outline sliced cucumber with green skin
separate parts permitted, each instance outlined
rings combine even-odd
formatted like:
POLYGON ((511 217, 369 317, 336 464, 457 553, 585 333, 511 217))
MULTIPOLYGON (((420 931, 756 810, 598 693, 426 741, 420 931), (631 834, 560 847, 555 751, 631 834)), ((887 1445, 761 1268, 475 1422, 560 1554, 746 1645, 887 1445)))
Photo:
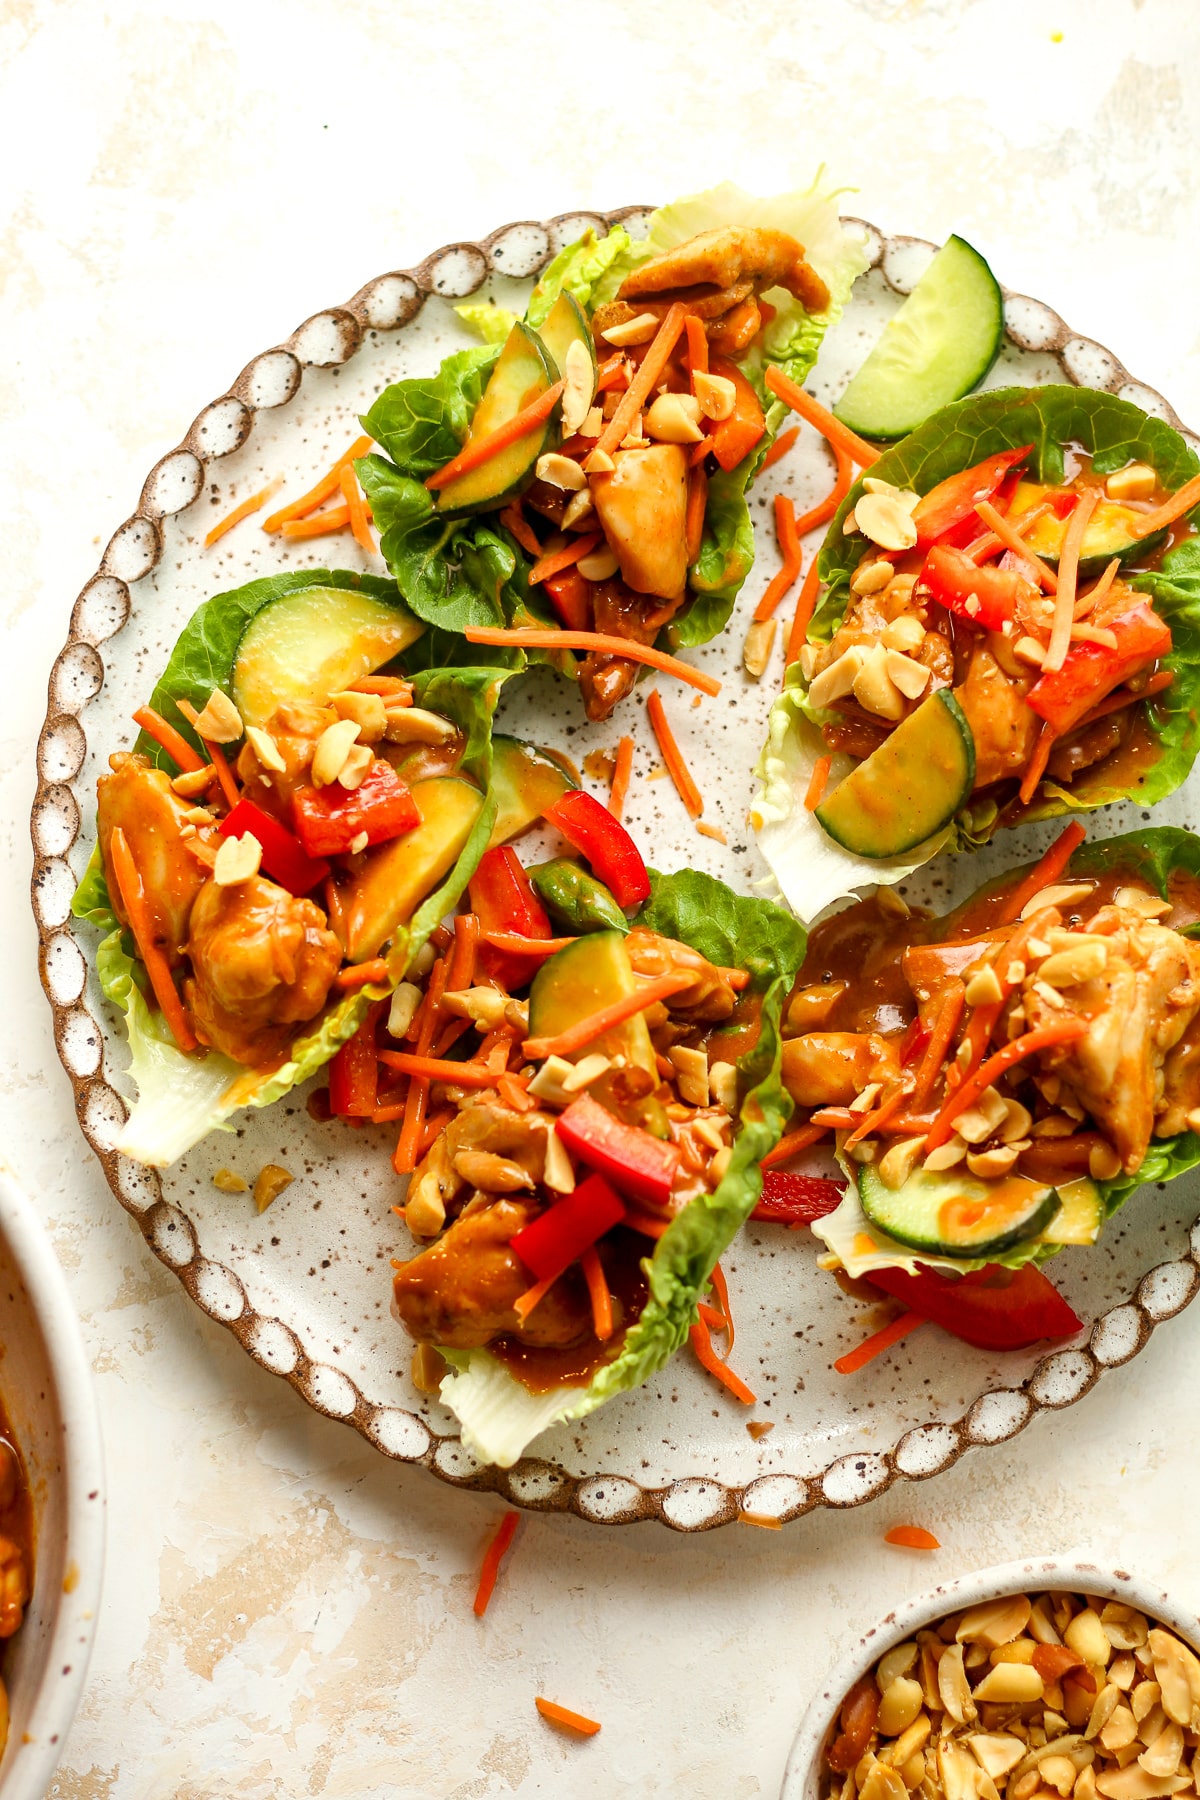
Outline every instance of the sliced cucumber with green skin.
MULTIPOLYGON (((464 449, 508 423, 556 382, 559 374, 539 337, 522 322, 515 323, 495 365, 473 418, 464 449)), ((436 511, 447 514, 494 508, 522 491, 532 478, 538 457, 558 444, 557 406, 544 423, 436 492, 436 511)))
POLYGON ((857 1172, 859 1193, 865 1215, 879 1230, 908 1247, 933 1254, 974 1259, 998 1254, 1039 1235, 1060 1208, 1056 1190, 1017 1175, 986 1182, 958 1169, 934 1172, 917 1167, 899 1188, 888 1188, 873 1165, 861 1165, 857 1172))
POLYGON ((425 626, 398 598, 395 605, 354 590, 308 587, 270 602, 251 617, 238 644, 232 671, 232 697, 245 725, 265 726, 280 703, 327 702, 329 697, 394 659, 423 633, 425 626))
POLYGON ((1004 321, 1002 292, 984 258, 959 236, 952 236, 935 257, 892 319, 834 409, 837 418, 861 436, 878 440, 895 440, 907 435, 943 406, 968 394, 989 371, 1001 347, 1004 321))
POLYGON ((1053 1246, 1085 1246, 1095 1243, 1106 1220, 1106 1210, 1100 1189, 1089 1177, 1082 1177, 1062 1185, 1057 1192, 1057 1209, 1042 1233, 1040 1241, 1053 1246))
POLYGON ((537 335, 555 363, 560 375, 566 375, 566 355, 571 343, 577 341, 583 344, 589 356, 593 373, 593 393, 595 388, 596 360, 594 340, 583 311, 573 296, 564 290, 559 295, 546 318, 537 329, 537 335))
POLYGON ((570 788, 579 785, 570 779, 558 763, 534 747, 515 738, 497 733, 493 739, 492 787, 498 798, 497 815, 488 848, 504 843, 528 828, 570 788))
MULTIPOLYGON (((1086 527, 1081 547, 1078 573, 1086 580, 1097 574, 1115 557, 1123 564, 1141 561, 1161 547, 1168 535, 1167 529, 1150 537, 1139 539, 1133 535, 1133 528, 1142 516, 1129 507, 1102 497, 1086 527)), ((1062 541, 1070 519, 1047 513, 1037 520, 1023 539, 1050 567, 1057 567, 1062 541)), ((1033 508, 1047 495, 1058 491, 1033 481, 1022 481, 1017 486, 1010 501, 1009 514, 1014 519, 1033 508)))
POLYGON ((831 839, 858 856, 880 860, 893 858, 925 842, 950 821, 972 792, 975 770, 974 738, 963 710, 949 689, 940 689, 921 703, 870 756, 857 765, 816 809, 815 817, 831 839))
MULTIPOLYGON (((553 1037, 606 1006, 631 996, 638 987, 622 934, 615 931, 600 931, 582 936, 544 962, 533 979, 529 1000, 529 1028, 531 1037, 553 1037)), ((586 1045, 571 1061, 598 1053, 624 1061, 624 1067, 603 1075, 587 1089, 591 1096, 627 1122, 642 1126, 657 1136, 667 1137, 669 1129, 664 1109, 653 1090, 634 1099, 628 1075, 635 1071, 659 1085, 656 1056, 644 1015, 640 1012, 586 1045)))

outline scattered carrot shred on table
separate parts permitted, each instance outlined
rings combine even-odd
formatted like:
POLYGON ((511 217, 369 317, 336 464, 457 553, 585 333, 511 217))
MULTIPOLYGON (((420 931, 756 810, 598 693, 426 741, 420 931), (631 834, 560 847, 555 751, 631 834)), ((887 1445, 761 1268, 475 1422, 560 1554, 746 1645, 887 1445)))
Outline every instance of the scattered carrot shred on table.
POLYGON ((815 812, 824 797, 832 762, 831 756, 823 755, 816 760, 805 796, 804 805, 809 812, 815 812))
POLYGON ((775 1517, 742 1510, 738 1514, 738 1521, 741 1523, 767 1529, 782 1530, 782 1521, 775 1517))
POLYGON ((632 770, 634 743, 632 736, 623 736, 618 744, 611 782, 608 809, 619 822, 622 818, 632 770))
POLYGON ((593 1736, 601 1730, 600 1723, 568 1709, 541 1696, 535 1696, 535 1705, 540 1715, 550 1723, 561 1726, 585 1736, 593 1736))
POLYGON ((303 518, 284 521, 280 528, 281 534, 289 540, 310 538, 329 534, 343 529, 351 523, 349 506, 343 503, 303 518))
POLYGON ((249 496, 235 507, 209 530, 204 539, 204 547, 210 547, 241 521, 259 510, 283 485, 283 477, 277 477, 260 490, 249 496))
POLYGON ((936 1550, 942 1547, 939 1540, 930 1532, 918 1526, 896 1526, 886 1532, 884 1538, 885 1543, 895 1546, 923 1550, 936 1550))
POLYGON ((854 1350, 835 1360, 833 1367, 840 1374, 854 1374, 927 1321, 922 1316, 912 1312, 906 1312, 869 1337, 854 1350))
POLYGON ((771 467, 783 457, 792 447, 800 435, 800 426, 796 425, 789 428, 778 435, 765 456, 762 466, 763 470, 771 467))
POLYGON ((356 439, 330 469, 308 492, 283 507, 263 521, 262 529, 270 533, 278 532, 284 523, 302 518, 315 510, 339 491, 341 469, 369 452, 374 440, 364 435, 356 439))
POLYGON ((882 452, 854 433, 774 364, 768 366, 764 379, 766 387, 802 418, 816 427, 836 449, 840 447, 860 467, 867 468, 877 461, 882 452))
POLYGON ((483 1558, 478 1585, 473 1604, 475 1616, 481 1617, 485 1614, 495 1587, 501 1563, 511 1544, 519 1521, 519 1513, 513 1510, 506 1512, 488 1545, 483 1558))
POLYGON ((373 553, 376 547, 369 526, 369 513, 353 465, 346 465, 339 473, 339 485, 348 510, 349 520, 353 534, 360 547, 369 553, 373 553))
POLYGON ((659 691, 655 687, 647 697, 647 710, 651 725, 670 776, 687 810, 694 820, 703 813, 703 799, 688 768, 685 758, 671 729, 659 691))
POLYGON ((721 1382, 735 1398, 743 1404, 752 1405, 757 1403, 757 1398, 745 1383, 721 1359, 713 1346, 707 1328, 698 1322, 690 1327, 689 1338, 694 1353, 704 1368, 721 1382))
POLYGON ((776 531, 782 562, 781 568, 768 585, 754 611, 753 619, 756 624, 769 620, 786 593, 801 574, 802 560, 795 511, 787 494, 779 493, 774 498, 774 512, 776 531))
POLYGON ((697 832, 724 845, 728 843, 727 835, 722 828, 697 820, 695 827, 697 832))
POLYGON ((814 613, 819 582, 818 558, 815 552, 800 590, 785 650, 785 670, 797 660, 804 645, 809 624, 814 613))

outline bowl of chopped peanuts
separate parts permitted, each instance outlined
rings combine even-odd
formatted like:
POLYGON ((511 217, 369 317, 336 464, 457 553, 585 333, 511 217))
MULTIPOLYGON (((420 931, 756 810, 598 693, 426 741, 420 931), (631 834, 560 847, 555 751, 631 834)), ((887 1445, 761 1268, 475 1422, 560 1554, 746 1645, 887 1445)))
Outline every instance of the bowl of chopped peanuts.
POLYGON ((1200 1624, 1144 1579, 1081 1562, 1045 1558, 1019 1562, 965 1576, 917 1596, 866 1632, 830 1673, 800 1724, 785 1773, 780 1800, 1155 1800, 1196 1794, 1200 1760, 1200 1624))
POLYGON ((52 1245, 31 1203, 0 1162, 0 1800, 43 1800, 61 1754, 83 1687, 97 1616, 104 1555, 104 1472, 97 1408, 90 1366, 67 1286, 52 1245))

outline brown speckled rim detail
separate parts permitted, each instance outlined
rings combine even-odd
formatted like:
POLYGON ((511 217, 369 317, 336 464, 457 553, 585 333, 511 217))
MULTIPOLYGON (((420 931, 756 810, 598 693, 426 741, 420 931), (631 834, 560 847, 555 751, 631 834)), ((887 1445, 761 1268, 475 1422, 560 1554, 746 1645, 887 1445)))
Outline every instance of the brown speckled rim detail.
MULTIPOLYGON (((158 1175, 116 1154, 112 1146, 127 1109, 103 1070, 103 1031, 86 1002, 88 962, 74 935, 69 907, 76 880, 68 859, 83 826, 74 787, 88 748, 80 715, 104 684, 102 645, 119 632, 130 614, 130 585, 152 572, 162 554, 161 520, 192 505, 202 492, 208 465, 244 444, 260 411, 285 405, 296 395, 304 366, 340 366, 356 353, 368 331, 397 331, 416 317, 428 295, 462 299, 492 275, 530 277, 589 224, 600 230, 645 216, 647 207, 626 207, 610 213, 576 212, 502 227, 480 242, 447 244, 413 269, 379 275, 345 303, 309 317, 284 343, 257 355, 148 475, 135 513, 118 528, 72 610, 69 636, 49 675, 47 712, 38 743, 38 782, 31 820, 34 860, 31 895, 39 936, 39 971, 52 1010, 56 1048, 73 1086, 77 1118, 116 1198, 137 1221, 149 1246, 208 1315, 231 1331, 256 1363, 285 1380, 318 1412, 348 1424, 393 1460, 422 1465, 450 1485, 497 1493, 516 1506, 617 1524, 656 1520, 680 1532, 699 1531, 734 1522, 742 1510, 789 1521, 821 1507, 848 1508, 876 1498, 898 1480, 922 1480, 945 1470, 969 1449, 1007 1442, 1041 1413, 1073 1404, 1091 1390, 1102 1373, 1137 1356, 1158 1324, 1184 1310, 1200 1288, 1200 1223, 1192 1229, 1188 1253, 1149 1272, 1126 1302, 1097 1318, 1086 1343, 1044 1356, 1021 1386, 985 1391, 958 1420, 910 1429, 890 1451, 844 1455, 815 1476, 766 1475, 739 1486, 711 1478, 687 1478, 653 1489, 619 1474, 576 1476, 540 1458, 527 1457, 507 1471, 475 1464, 455 1435, 438 1436, 417 1413, 371 1403, 343 1372, 309 1358, 289 1325, 254 1312, 237 1274, 202 1255, 188 1217, 163 1199, 158 1175)), ((1164 398, 1135 380, 1104 347, 1077 335, 1043 303, 1006 292, 1006 337, 1018 348, 1055 356, 1069 380, 1115 392, 1183 429, 1164 398)), ((871 263, 898 293, 908 291, 934 246, 914 237, 887 238, 866 221, 855 221, 866 231, 871 263)))

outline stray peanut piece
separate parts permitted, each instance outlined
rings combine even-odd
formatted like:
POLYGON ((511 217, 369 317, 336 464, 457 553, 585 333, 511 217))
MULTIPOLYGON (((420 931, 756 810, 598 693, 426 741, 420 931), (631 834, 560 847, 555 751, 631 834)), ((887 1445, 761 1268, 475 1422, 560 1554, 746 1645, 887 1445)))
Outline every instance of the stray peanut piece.
POLYGON ((258 874, 262 857, 262 846, 258 839, 248 832, 239 837, 228 837, 223 839, 217 852, 213 870, 213 879, 218 886, 231 887, 248 881, 258 874))
POLYGON ((265 1211, 285 1188, 291 1184, 294 1178, 283 1166, 269 1163, 262 1168, 255 1180, 253 1191, 253 1196, 257 1210, 260 1214, 265 1211))
POLYGON ((212 1177, 213 1185, 221 1192, 231 1194, 247 1192, 248 1184, 244 1178, 227 1168, 222 1167, 215 1172, 212 1177))

